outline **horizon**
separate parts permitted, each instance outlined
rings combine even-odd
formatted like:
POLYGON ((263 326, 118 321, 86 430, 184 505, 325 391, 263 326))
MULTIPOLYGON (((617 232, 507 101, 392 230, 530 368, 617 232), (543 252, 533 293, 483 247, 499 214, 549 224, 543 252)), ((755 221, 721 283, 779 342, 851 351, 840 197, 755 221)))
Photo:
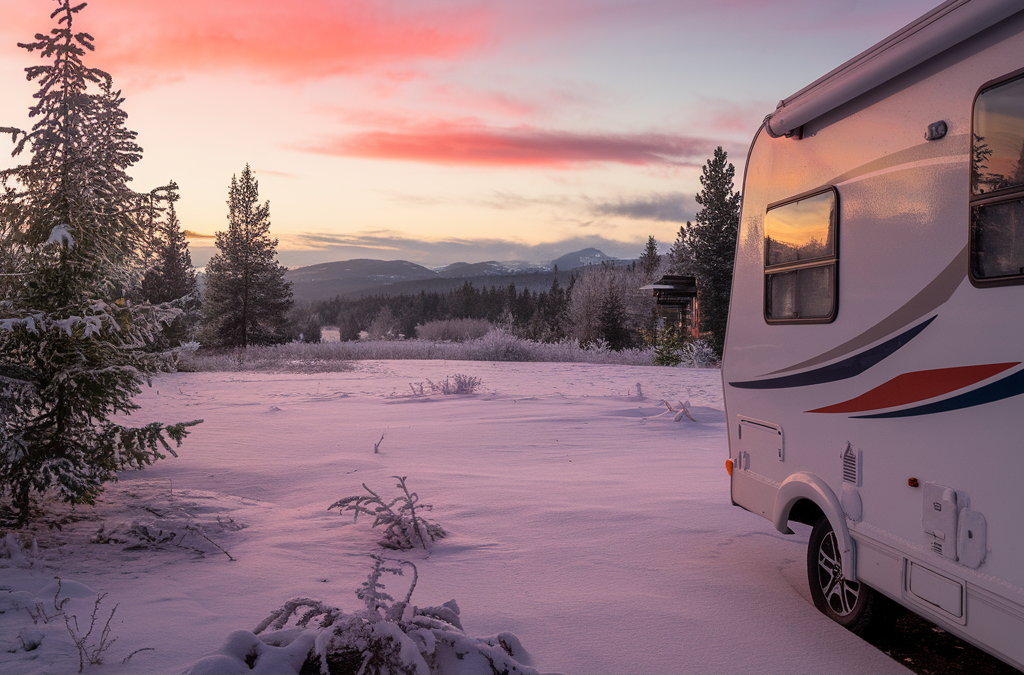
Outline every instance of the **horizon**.
MULTIPOLYGON (((710 8, 695 0, 568 0, 555 6, 534 1, 510 5, 492 0, 430 0, 411 6, 391 0, 309 0, 287 9, 270 0, 181 1, 173 6, 124 0, 90 0, 72 28, 93 34, 97 51, 85 55, 85 64, 111 72, 144 154, 130 172, 142 192, 175 180, 181 187, 177 211, 198 267, 213 250, 213 234, 226 229, 226 195, 231 176, 250 163, 260 184, 260 199, 271 201, 271 235, 279 239, 279 260, 289 268, 356 258, 408 260, 431 268, 457 261, 543 261, 590 246, 615 257, 636 257, 652 235, 666 252, 683 222, 694 219, 701 167, 719 145, 736 168, 736 189, 740 191, 746 151, 759 125, 776 103, 936 6, 935 0, 909 0, 903 3, 787 0, 781 4, 739 0, 710 8)), ((0 100, 0 125, 26 128, 35 85, 26 81, 24 69, 43 61, 15 45, 53 27, 51 0, 0 0, 0 73, 7 95, 0 100)), ((0 169, 28 160, 3 153, 0 169)))

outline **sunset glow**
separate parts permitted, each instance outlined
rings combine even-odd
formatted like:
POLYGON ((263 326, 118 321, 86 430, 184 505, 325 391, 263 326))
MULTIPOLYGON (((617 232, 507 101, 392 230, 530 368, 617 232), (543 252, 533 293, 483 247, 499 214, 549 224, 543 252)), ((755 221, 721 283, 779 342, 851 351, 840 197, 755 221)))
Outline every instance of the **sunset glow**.
MULTIPOLYGON (((271 201, 272 232, 280 239, 281 261, 290 266, 359 257, 409 260, 430 265, 498 259, 548 260, 575 249, 593 245, 614 256, 636 256, 650 234, 667 249, 683 221, 693 218, 701 165, 722 144, 741 178, 747 145, 774 104, 931 8, 936 0, 909 0, 905 3, 792 0, 776 3, 739 0, 711 5, 693 0, 568 0, 561 2, 474 0, 300 0, 179 0, 172 3, 90 0, 74 27, 94 35, 97 50, 85 62, 112 72, 145 153, 133 173, 140 191, 176 180, 182 188, 178 212, 199 266, 209 256, 214 231, 224 229, 229 178, 250 162, 260 182, 261 197, 271 201)), ((53 0, 0 0, 0 82, 0 126, 26 127, 34 86, 24 80, 24 68, 40 61, 15 45, 52 26, 53 0)), ((3 152, 0 167, 16 162, 3 152)))

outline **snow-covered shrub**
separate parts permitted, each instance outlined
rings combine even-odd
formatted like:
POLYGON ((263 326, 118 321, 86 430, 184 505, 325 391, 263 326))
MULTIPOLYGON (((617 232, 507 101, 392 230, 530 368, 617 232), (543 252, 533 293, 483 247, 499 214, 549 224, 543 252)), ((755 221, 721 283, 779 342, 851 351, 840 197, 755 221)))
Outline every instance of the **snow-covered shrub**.
POLYGON ((400 339, 401 335, 401 330, 400 321, 393 314, 390 308, 385 305, 379 311, 370 324, 367 329, 367 333, 370 338, 376 340, 393 340, 400 339))
POLYGON ((679 365, 690 368, 713 368, 719 366, 719 360, 710 344, 703 340, 696 340, 685 345, 680 352, 680 360, 679 365))
POLYGON ((483 319, 474 319, 465 318, 461 319, 451 319, 431 321, 424 324, 417 325, 415 330, 417 339, 440 342, 446 341, 453 342, 464 342, 482 337, 492 330, 491 324, 483 319))
MULTIPOLYGON (((446 377, 445 380, 437 383, 427 380, 432 392, 447 395, 454 395, 473 394, 481 383, 480 377, 470 376, 461 373, 457 373, 450 377, 446 377)), ((420 391, 422 394, 422 385, 420 391)))
POLYGON ((415 565, 406 561, 395 561, 399 566, 387 567, 389 559, 375 554, 373 570, 356 593, 365 608, 350 614, 315 600, 300 598, 291 600, 256 627, 255 632, 235 631, 218 653, 200 660, 187 675, 217 675, 234 671, 271 675, 327 674, 336 675, 538 675, 538 671, 526 664, 528 657, 517 637, 508 632, 482 638, 470 637, 463 631, 458 604, 451 600, 439 606, 421 608, 409 605, 419 577, 415 565), (403 576, 404 567, 412 567, 413 579, 403 600, 397 602, 387 593, 381 579, 384 574, 403 576), (303 607, 309 607, 290 629, 287 622, 303 607), (307 629, 312 619, 320 616, 319 629, 307 629), (267 627, 275 630, 257 638, 267 627))
POLYGON ((339 511, 354 511, 354 522, 361 513, 374 516, 373 528, 379 525, 387 526, 379 543, 382 547, 399 550, 416 548, 418 546, 428 550, 430 544, 447 536, 446 531, 438 523, 431 523, 417 514, 416 509, 428 511, 432 509, 432 505, 418 504, 419 498, 417 493, 410 493, 406 485, 406 476, 391 476, 399 481, 396 487, 400 488, 403 493, 386 504, 381 497, 364 484, 362 486, 370 494, 353 496, 341 499, 329 506, 328 510, 339 507, 339 511))
POLYGON ((30 554, 34 555, 39 553, 35 540, 33 540, 30 549, 24 545, 13 533, 9 533, 2 539, 0 539, 0 568, 12 566, 15 567, 30 567, 32 563, 29 557, 30 554))
MULTIPOLYGON (((39 648, 47 634, 53 635, 54 626, 63 625, 79 655, 79 673, 83 672, 85 664, 98 665, 104 662, 107 652, 117 639, 111 636, 111 623, 119 605, 114 605, 107 615, 105 610, 101 613, 100 607, 107 594, 97 594, 85 585, 73 581, 65 582, 59 577, 55 577, 57 582, 49 584, 39 592, 39 596, 46 596, 45 601, 26 591, 12 593, 4 605, 0 604, 0 613, 7 609, 25 609, 32 621, 34 629, 22 629, 19 634, 22 651, 33 651, 39 648), (89 612, 80 624, 77 614, 72 612, 74 605, 89 612), (90 609, 85 603, 91 596, 95 596, 90 609)), ((131 659, 131 654, 124 661, 131 659)))
POLYGON ((519 338, 502 328, 495 328, 471 344, 475 347, 475 353, 479 355, 476 360, 501 361, 526 361, 531 360, 529 346, 530 341, 519 338))

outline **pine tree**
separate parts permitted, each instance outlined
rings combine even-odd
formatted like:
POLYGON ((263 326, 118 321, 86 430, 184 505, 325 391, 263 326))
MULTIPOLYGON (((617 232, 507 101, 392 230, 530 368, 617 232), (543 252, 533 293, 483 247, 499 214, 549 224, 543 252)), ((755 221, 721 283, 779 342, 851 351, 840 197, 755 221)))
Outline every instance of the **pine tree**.
POLYGON ((29 116, 38 119, 29 132, 3 127, 15 140, 15 157, 28 148, 31 161, 0 173, 0 335, 0 496, 10 498, 19 525, 28 521, 31 495, 54 487, 65 501, 92 503, 106 481, 116 480, 118 470, 141 467, 163 457, 162 450, 175 454, 167 440, 180 444, 192 423, 128 427, 107 418, 116 413, 129 414, 138 407, 132 400, 144 377, 158 370, 167 358, 146 348, 167 313, 161 308, 124 300, 138 283, 142 248, 146 241, 145 206, 150 197, 129 190, 127 169, 142 157, 133 132, 126 128, 121 95, 106 72, 84 66, 82 56, 94 49, 92 36, 71 30, 73 18, 84 6, 62 0, 50 19, 57 18, 57 27, 22 47, 51 62, 27 69, 28 79, 40 84, 29 116))
POLYGON ((676 238, 668 254, 668 269, 670 274, 691 276, 694 274, 693 267, 693 258, 687 243, 687 229, 693 227, 691 222, 688 220, 685 226, 681 226, 676 238))
POLYGON ((637 262, 641 272, 645 277, 651 277, 656 274, 661 264, 661 256, 658 252, 658 247, 657 242, 653 236, 649 236, 644 252, 642 253, 637 262))
POLYGON ((631 345, 630 333, 627 325, 628 319, 624 303, 614 287, 610 286, 601 303, 598 316, 598 323, 601 336, 608 344, 609 348, 619 351, 631 345))
POLYGON ((232 176, 227 203, 229 224, 227 232, 216 232, 216 247, 221 250, 211 258, 206 269, 207 273, 203 337, 204 344, 214 347, 245 347, 250 345, 283 343, 291 338, 287 316, 292 303, 291 283, 284 280, 286 269, 276 261, 277 240, 269 238, 269 201, 259 205, 258 184, 248 163, 239 178, 232 176))
POLYGON ((703 189, 695 197, 696 202, 703 207, 693 223, 688 222, 680 231, 680 260, 689 255, 691 270, 697 280, 700 311, 700 329, 717 356, 721 357, 725 337, 739 219, 741 195, 734 191, 735 168, 727 159, 727 153, 719 146, 704 167, 700 179, 703 189))
POLYGON ((156 233, 154 245, 154 263, 146 272, 142 280, 141 295, 144 300, 154 304, 170 304, 181 311, 163 330, 165 346, 176 346, 190 339, 198 319, 197 315, 201 304, 197 294, 196 272, 193 266, 185 235, 180 226, 174 203, 179 199, 177 183, 171 181, 164 192, 158 195, 158 199, 167 203, 166 220, 155 225, 156 233))

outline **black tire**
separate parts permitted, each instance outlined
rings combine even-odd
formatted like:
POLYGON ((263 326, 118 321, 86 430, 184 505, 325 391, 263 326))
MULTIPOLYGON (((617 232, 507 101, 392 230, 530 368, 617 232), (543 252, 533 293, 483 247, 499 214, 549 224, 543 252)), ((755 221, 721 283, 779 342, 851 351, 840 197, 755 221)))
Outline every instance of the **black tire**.
POLYGON ((847 581, 842 574, 837 538, 827 517, 822 516, 813 527, 808 547, 807 564, 809 585, 814 605, 825 615, 860 636, 869 630, 880 598, 876 592, 863 584, 847 581))

